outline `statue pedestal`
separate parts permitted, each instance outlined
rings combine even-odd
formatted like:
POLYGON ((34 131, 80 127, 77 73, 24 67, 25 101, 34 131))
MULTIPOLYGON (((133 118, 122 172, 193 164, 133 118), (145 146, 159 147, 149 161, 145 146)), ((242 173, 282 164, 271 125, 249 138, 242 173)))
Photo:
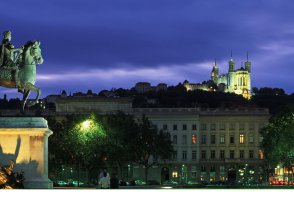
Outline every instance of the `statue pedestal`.
POLYGON ((10 165, 12 159, 16 162, 12 171, 20 173, 23 170, 25 180, 23 183, 25 188, 36 189, 53 189, 53 182, 48 179, 48 138, 53 132, 48 128, 47 121, 41 117, 0 117, 0 166, 6 165, 10 165))

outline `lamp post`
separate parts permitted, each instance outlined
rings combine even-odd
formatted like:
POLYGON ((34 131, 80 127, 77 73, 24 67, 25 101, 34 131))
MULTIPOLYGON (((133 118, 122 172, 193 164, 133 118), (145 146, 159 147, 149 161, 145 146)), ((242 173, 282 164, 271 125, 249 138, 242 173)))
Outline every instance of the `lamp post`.
POLYGON ((248 164, 245 164, 245 169, 244 178, 245 184, 247 182, 246 179, 246 171, 247 169, 246 168, 248 164))

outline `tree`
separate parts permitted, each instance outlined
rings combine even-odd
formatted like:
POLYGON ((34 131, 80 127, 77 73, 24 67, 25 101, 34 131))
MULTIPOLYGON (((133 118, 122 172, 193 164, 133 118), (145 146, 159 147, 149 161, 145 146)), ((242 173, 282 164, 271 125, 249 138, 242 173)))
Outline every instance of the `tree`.
POLYGON ((133 139, 133 135, 136 131, 136 122, 133 116, 124 114, 122 111, 118 111, 117 114, 113 114, 107 115, 104 125, 104 129, 107 136, 107 161, 111 166, 116 164, 120 167, 121 175, 122 176, 123 165, 132 160, 132 153, 129 149, 133 139))
POLYGON ((49 152, 48 161, 48 170, 51 171, 57 172, 56 174, 56 178, 54 178, 55 182, 57 182, 58 174, 58 173, 62 168, 62 164, 64 164, 65 158, 62 157, 64 157, 64 153, 62 153, 62 149, 60 148, 59 141, 59 135, 61 134, 62 128, 61 124, 57 122, 55 117, 53 116, 47 116, 46 119, 48 123, 48 126, 51 131, 53 131, 53 134, 48 137, 48 154, 49 152))
POLYGON ((289 162, 289 156, 294 153, 294 105, 287 105, 283 110, 279 111, 279 113, 271 118, 268 125, 262 129, 261 128, 260 135, 264 138, 259 146, 262 151, 264 156, 264 162, 274 167, 281 163, 286 166, 289 162))
POLYGON ((162 159, 165 163, 167 159, 171 159, 173 151, 173 147, 170 133, 162 130, 158 131, 154 126, 150 120, 143 114, 141 119, 137 119, 137 128, 134 132, 133 144, 131 146, 131 152, 133 152, 133 161, 137 163, 145 166, 145 179, 147 185, 148 183, 148 169, 153 165, 159 163, 162 159))
POLYGON ((89 170, 93 167, 102 166, 104 163, 106 154, 105 151, 105 135, 101 125, 100 126, 101 120, 100 116, 93 113, 89 115, 67 115, 65 119, 62 122, 62 131, 59 137, 59 142, 60 148, 64 151, 66 160, 62 161, 68 163, 64 165, 75 165, 77 172, 78 180, 79 182, 79 172, 81 167, 85 167, 89 170))
POLYGON ((254 94, 258 94, 259 91, 257 87, 252 87, 252 91, 254 94))

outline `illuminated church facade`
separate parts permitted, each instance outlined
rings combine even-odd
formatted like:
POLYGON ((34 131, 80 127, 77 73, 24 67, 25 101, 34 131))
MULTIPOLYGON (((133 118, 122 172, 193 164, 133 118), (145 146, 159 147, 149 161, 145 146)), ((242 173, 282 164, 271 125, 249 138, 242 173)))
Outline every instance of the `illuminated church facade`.
POLYGON ((245 62, 245 67, 243 67, 243 61, 241 64, 241 68, 235 70, 235 62, 232 57, 232 52, 231 54, 231 58, 228 62, 229 70, 228 68, 228 73, 223 74, 219 76, 219 69, 216 64, 216 61, 213 65, 213 68, 211 74, 211 79, 201 84, 191 84, 186 79, 183 84, 187 89, 188 91, 198 89, 210 91, 213 91, 213 84, 217 85, 218 91, 227 92, 238 94, 250 100, 251 94, 251 63, 248 59, 248 51, 247 54, 247 62, 245 62))

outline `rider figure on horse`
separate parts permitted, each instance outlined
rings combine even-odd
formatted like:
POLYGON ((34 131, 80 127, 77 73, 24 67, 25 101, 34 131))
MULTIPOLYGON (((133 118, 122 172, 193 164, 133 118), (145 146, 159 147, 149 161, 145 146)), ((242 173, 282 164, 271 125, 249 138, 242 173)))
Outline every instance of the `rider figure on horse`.
POLYGON ((11 70, 15 72, 14 74, 15 78, 15 88, 17 88, 20 90, 21 88, 19 84, 19 77, 18 75, 19 71, 19 67, 14 63, 13 59, 15 58, 13 52, 18 51, 22 54, 23 50, 22 48, 14 48, 14 46, 10 43, 11 37, 11 32, 9 31, 5 31, 3 34, 3 38, 2 43, 0 47, 1 56, 0 59, 0 66, 5 69, 11 70))

